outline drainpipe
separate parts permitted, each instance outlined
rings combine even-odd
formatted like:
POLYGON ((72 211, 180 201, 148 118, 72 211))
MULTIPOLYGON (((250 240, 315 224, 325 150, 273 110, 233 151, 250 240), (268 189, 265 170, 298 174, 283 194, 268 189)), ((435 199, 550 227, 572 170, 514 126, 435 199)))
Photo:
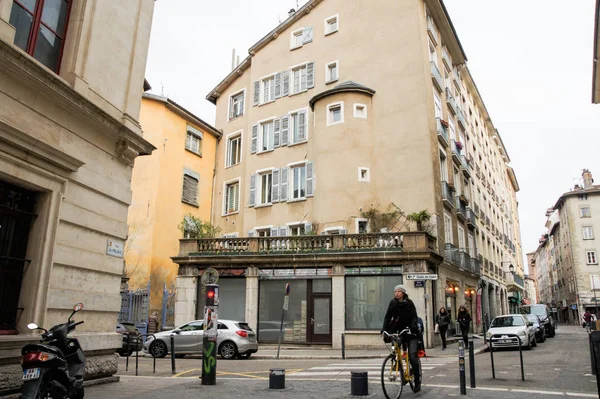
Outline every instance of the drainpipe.
POLYGON ((215 198, 216 194, 215 190, 216 182, 216 177, 217 159, 219 144, 220 141, 223 136, 223 131, 221 128, 220 131, 222 135, 219 139, 218 137, 217 140, 215 148, 215 153, 213 170, 212 193, 211 203, 210 208, 210 222, 214 227, 214 212, 213 214, 215 198))

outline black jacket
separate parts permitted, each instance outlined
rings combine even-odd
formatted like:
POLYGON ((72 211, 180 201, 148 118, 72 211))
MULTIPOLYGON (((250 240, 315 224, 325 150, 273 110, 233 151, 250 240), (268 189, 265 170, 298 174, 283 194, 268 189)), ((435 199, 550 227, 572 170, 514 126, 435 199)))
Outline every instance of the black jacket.
POLYGON ((438 313, 435 320, 439 325, 440 327, 449 325, 451 322, 450 315, 447 311, 446 313, 438 313))
POLYGON ((461 327, 467 327, 469 326, 472 319, 468 311, 459 311, 458 315, 457 316, 457 320, 459 323, 461 327))
POLYGON ((390 302, 384 320, 382 329, 389 333, 395 333, 399 332, 408 326, 415 335, 418 333, 417 320, 417 313, 413 302, 409 299, 400 301, 394 297, 390 302))

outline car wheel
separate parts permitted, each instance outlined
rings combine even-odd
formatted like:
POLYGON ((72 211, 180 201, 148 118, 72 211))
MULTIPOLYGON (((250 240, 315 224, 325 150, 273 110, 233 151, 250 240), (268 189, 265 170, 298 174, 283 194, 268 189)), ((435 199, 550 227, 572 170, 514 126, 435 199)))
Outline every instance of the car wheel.
POLYGON ((237 346, 231 341, 225 341, 220 345, 219 349, 219 353, 223 359, 232 359, 237 356, 238 352, 237 351, 237 346))
POLYGON ((152 342, 149 348, 149 353, 154 357, 158 358, 162 358, 166 357, 168 353, 168 349, 166 344, 164 342, 160 341, 155 341, 153 342, 152 342))
POLYGON ((242 354, 238 353, 237 357, 240 359, 249 359, 252 354, 251 352, 249 352, 242 354))

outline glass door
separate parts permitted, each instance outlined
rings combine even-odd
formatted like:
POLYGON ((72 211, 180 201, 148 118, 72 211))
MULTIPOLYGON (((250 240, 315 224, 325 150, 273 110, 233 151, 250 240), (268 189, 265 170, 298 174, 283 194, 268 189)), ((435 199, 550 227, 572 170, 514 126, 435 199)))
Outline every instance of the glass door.
POLYGON ((331 294, 313 294, 311 298, 311 302, 310 323, 308 327, 310 334, 310 342, 315 343, 332 343, 331 314, 331 294))

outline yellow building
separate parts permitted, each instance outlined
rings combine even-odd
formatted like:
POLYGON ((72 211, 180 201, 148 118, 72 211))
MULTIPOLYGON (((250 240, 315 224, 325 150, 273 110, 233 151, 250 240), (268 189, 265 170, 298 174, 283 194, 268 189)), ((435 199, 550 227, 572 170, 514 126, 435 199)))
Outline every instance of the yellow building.
POLYGON ((163 285, 173 286, 177 273, 177 266, 169 257, 178 252, 179 238, 184 236, 178 227, 188 213, 204 221, 210 221, 213 178, 217 145, 222 133, 170 99, 147 93, 143 95, 140 119, 145 138, 158 149, 150 156, 136 159, 132 180, 133 197, 128 216, 128 240, 125 247, 126 274, 129 278, 129 288, 139 288, 151 283, 151 310, 160 310, 163 285))

